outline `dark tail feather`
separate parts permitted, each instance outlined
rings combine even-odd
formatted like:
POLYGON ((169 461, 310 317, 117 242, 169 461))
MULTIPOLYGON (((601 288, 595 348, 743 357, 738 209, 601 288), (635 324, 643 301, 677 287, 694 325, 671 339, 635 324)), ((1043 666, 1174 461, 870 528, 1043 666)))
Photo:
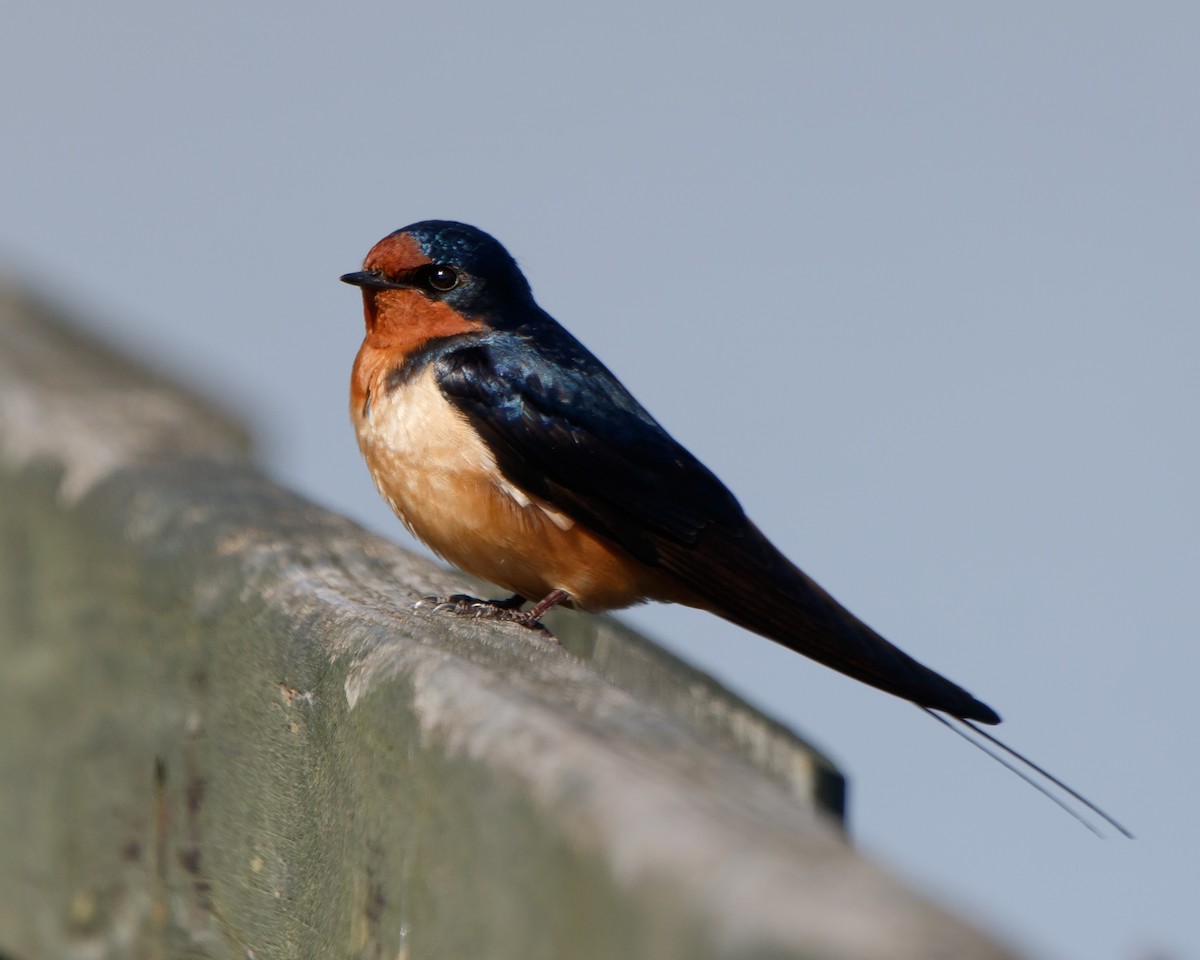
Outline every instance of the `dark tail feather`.
POLYGON ((735 530, 716 527, 706 531, 706 540, 693 546, 664 541, 657 542, 658 565, 676 576, 692 595, 672 598, 709 611, 855 679, 912 702, 963 719, 992 725, 1001 722, 997 713, 961 687, 906 654, 853 615, 817 583, 783 556, 749 521, 735 530))
POLYGON ((1096 815, 1126 838, 1133 839, 1134 835, 1123 825, 1099 806, 1047 770, 987 731, 980 728, 969 720, 957 717, 958 722, 999 749, 1001 753, 974 739, 944 716, 927 707, 918 705, 923 711, 1019 777, 1097 836, 1103 836, 1103 832, 1085 816, 1031 775, 1027 770, 1036 774, 1096 815), (1005 753, 1019 763, 1014 763, 1007 759, 1005 753))
POLYGON ((999 723, 1001 718, 991 707, 974 697, 968 691, 913 658, 863 623, 804 573, 792 567, 765 591, 760 589, 756 598, 738 605, 727 604, 711 607, 718 615, 842 673, 894 695, 964 720, 971 720, 990 725, 999 723))

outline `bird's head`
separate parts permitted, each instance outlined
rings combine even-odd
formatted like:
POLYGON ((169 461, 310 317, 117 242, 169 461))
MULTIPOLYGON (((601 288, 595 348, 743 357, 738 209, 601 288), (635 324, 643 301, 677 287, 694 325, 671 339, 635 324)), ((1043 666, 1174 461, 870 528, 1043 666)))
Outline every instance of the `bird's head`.
POLYGON ((366 256, 362 270, 342 276, 340 280, 363 289, 368 331, 395 326, 426 326, 441 333, 456 320, 462 330, 479 330, 506 325, 495 321, 533 303, 530 288, 513 258, 497 240, 471 225, 450 221, 421 221, 398 230, 379 241, 366 256))

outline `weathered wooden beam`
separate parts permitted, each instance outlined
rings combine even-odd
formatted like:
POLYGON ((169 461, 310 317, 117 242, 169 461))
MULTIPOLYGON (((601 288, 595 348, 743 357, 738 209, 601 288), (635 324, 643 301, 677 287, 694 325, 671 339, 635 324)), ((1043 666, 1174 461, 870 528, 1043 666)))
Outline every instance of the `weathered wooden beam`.
POLYGON ((412 598, 472 587, 462 576, 415 557, 273 484, 253 467, 241 429, 8 292, 0 301, 0 951, 7 959, 128 957, 645 958, 995 958, 1002 950, 859 856, 841 835, 842 778, 817 752, 698 673, 609 620, 562 614, 553 621, 562 649, 515 627, 448 618, 411 609, 412 598))

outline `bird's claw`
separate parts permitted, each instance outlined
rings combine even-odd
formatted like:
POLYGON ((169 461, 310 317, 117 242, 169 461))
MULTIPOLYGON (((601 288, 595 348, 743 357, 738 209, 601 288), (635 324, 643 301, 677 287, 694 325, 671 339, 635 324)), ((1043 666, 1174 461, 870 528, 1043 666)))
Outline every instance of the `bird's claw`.
POLYGON ((428 608, 434 613, 448 613, 458 616, 492 620, 516 624, 538 632, 555 643, 560 643, 541 622, 532 618, 529 612, 522 612, 519 605, 507 600, 496 601, 484 600, 463 594, 456 594, 445 597, 426 597, 419 600, 413 605, 413 610, 428 608))

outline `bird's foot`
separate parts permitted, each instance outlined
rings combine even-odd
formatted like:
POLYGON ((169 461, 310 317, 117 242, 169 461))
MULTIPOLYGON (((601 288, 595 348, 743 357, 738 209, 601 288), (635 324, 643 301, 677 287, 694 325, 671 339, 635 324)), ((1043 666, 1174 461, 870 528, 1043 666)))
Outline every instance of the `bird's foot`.
POLYGON ((450 612, 456 615, 506 619, 511 619, 511 615, 518 612, 525 601, 522 597, 515 595, 504 600, 485 600, 462 594, 455 594, 445 597, 432 596, 423 598, 414 604, 415 608, 429 607, 435 612, 450 612))
POLYGON ((513 623, 539 632, 555 643, 559 642, 540 621, 540 616, 546 609, 539 604, 529 611, 523 613, 521 608, 527 600, 518 594, 503 600, 485 600, 462 594, 457 594, 446 597, 425 597, 414 604, 414 609, 429 608, 435 613, 449 613, 453 615, 513 623))

